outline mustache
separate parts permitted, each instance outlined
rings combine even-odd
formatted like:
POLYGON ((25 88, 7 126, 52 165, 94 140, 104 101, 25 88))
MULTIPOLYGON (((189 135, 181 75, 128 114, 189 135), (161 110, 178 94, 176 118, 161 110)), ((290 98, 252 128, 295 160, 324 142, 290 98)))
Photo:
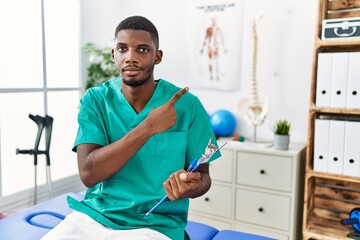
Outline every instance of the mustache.
POLYGON ((144 69, 138 66, 131 65, 127 65, 129 66, 125 66, 125 67, 121 69, 124 71, 137 71, 142 70, 144 69))

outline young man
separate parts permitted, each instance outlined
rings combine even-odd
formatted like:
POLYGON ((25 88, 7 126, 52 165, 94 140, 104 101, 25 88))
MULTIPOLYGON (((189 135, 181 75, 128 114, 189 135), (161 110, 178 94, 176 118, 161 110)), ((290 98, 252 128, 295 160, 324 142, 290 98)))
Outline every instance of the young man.
MULTIPOLYGON (((210 189, 211 181, 207 164, 203 165, 198 171, 193 173, 185 171, 193 159, 202 156, 210 138, 215 140, 207 114, 199 100, 185 88, 181 89, 164 80, 154 80, 153 67, 161 62, 163 54, 159 47, 158 33, 154 25, 146 18, 139 16, 133 16, 122 21, 117 27, 115 33, 115 45, 112 51, 112 58, 119 71, 121 78, 112 79, 103 84, 89 89, 82 98, 78 118, 79 126, 78 133, 73 150, 77 152, 78 164, 81 179, 88 189, 84 200, 80 202, 70 198, 69 205, 75 211, 44 238, 53 240, 61 239, 183 239, 187 237, 184 229, 187 223, 189 198, 194 198, 202 195, 210 189), (166 201, 145 218, 145 214, 166 194, 171 201, 166 201)), ((212 158, 219 157, 219 153, 212 158)))

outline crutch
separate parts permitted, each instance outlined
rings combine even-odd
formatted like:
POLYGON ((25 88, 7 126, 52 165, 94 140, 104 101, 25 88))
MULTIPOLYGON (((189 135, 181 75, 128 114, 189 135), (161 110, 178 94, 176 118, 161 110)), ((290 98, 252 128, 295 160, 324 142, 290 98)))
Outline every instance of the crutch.
POLYGON ((53 118, 47 115, 45 117, 45 128, 46 146, 45 152, 46 158, 46 179, 50 195, 51 199, 53 196, 53 192, 51 176, 51 172, 50 165, 51 165, 50 158, 50 147, 52 131, 53 122, 53 118))
POLYGON ((33 195, 34 201, 33 199, 34 206, 37 202, 37 172, 38 154, 45 154, 46 158, 46 179, 50 194, 51 197, 53 197, 52 183, 51 179, 50 164, 50 156, 49 152, 50 148, 51 137, 53 121, 53 118, 47 115, 46 114, 45 118, 38 115, 34 116, 29 113, 29 118, 33 120, 37 124, 38 128, 37 136, 36 137, 34 149, 26 150, 22 150, 16 149, 16 154, 27 154, 34 155, 34 167, 35 171, 34 175, 34 188, 33 195), (38 149, 42 133, 45 127, 46 146, 46 150, 40 150, 38 149))

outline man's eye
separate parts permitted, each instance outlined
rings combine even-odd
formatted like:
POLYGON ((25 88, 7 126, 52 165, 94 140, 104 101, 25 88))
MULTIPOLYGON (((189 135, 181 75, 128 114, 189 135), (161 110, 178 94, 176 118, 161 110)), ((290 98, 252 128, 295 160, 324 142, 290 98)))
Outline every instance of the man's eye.
POLYGON ((145 48, 141 48, 138 50, 142 53, 145 53, 149 51, 149 49, 145 48))
POLYGON ((118 49, 117 47, 118 51, 122 52, 126 51, 126 47, 118 47, 118 49))

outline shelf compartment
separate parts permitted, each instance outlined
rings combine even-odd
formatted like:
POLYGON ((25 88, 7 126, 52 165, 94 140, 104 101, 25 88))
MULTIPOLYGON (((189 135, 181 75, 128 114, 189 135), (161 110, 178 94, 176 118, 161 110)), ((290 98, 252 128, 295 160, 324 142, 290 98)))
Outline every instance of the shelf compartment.
POLYGON ((305 199, 305 214, 307 215, 304 222, 303 234, 305 239, 348 239, 347 234, 355 230, 351 226, 345 226, 340 223, 341 220, 349 217, 349 214, 352 209, 360 207, 360 182, 353 182, 339 181, 335 179, 316 177, 312 176, 307 179, 306 184, 307 182, 306 190, 311 198, 305 199))
POLYGON ((359 17, 360 15, 360 10, 359 12, 360 5, 360 1, 356 0, 333 0, 328 2, 326 16, 327 19, 342 18, 359 17))
MULTIPOLYGON (((342 119, 345 121, 350 119, 360 121, 360 109, 350 109, 332 108, 328 108, 310 107, 308 122, 308 132, 307 136, 308 145, 306 155, 306 173, 313 173, 315 172, 313 168, 314 164, 314 146, 315 122, 316 118, 323 117, 342 119)), ((350 179, 356 179, 357 182, 359 179, 357 176, 356 178, 345 175, 340 175, 328 173, 321 173, 326 176, 330 176, 330 178, 341 176, 340 180, 344 180, 346 181, 350 179)))
POLYGON ((329 19, 345 18, 360 17, 360 11, 359 9, 360 1, 358 0, 323 0, 318 2, 318 14, 317 18, 318 20, 316 28, 317 38, 316 37, 316 42, 320 39, 321 35, 322 24, 322 20, 329 19))

